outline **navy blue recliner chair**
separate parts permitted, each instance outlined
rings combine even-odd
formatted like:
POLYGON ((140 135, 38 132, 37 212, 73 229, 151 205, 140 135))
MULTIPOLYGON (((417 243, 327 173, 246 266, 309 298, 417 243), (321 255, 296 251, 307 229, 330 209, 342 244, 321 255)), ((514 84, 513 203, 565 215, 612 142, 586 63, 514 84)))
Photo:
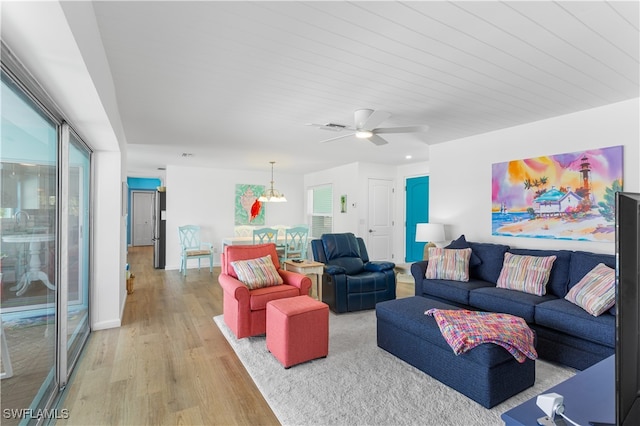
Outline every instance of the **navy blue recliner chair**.
POLYGON ((395 264, 391 262, 381 261, 369 261, 368 254, 363 239, 351 233, 323 234, 321 239, 312 240, 311 243, 314 259, 325 264, 322 282, 322 301, 328 304, 331 310, 337 313, 370 309, 374 308, 376 303, 396 298, 396 278, 394 270, 395 264))

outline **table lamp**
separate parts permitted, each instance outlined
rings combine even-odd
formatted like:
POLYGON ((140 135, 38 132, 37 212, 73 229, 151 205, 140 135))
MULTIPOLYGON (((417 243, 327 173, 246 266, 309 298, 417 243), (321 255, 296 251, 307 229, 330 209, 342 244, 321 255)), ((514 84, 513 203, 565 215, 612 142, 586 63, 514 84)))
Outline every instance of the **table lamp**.
POLYGON ((436 242, 440 242, 445 240, 445 233, 443 224, 430 223, 417 223, 416 226, 416 233, 415 242, 428 242, 425 245, 423 255, 423 260, 428 260, 428 251, 429 247, 436 247, 436 242))

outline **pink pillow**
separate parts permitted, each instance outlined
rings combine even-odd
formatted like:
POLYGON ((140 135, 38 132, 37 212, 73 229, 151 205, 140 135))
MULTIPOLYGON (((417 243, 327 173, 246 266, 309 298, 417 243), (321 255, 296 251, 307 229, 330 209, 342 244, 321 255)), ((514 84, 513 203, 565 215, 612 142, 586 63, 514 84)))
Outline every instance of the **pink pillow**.
POLYGON ((536 256, 516 255, 506 252, 504 256, 503 266, 495 287, 510 289, 541 296, 546 294, 546 285, 548 282, 552 266, 557 256, 536 256))
POLYGON ((449 249, 434 247, 428 248, 428 261, 425 278, 430 279, 442 279, 467 282, 469 281, 469 261, 472 250, 471 248, 461 249, 449 249))
POLYGON ((279 274, 273 263, 270 254, 260 258, 247 260, 236 261, 230 262, 235 271, 239 280, 251 290, 271 286, 283 284, 283 279, 279 274))
POLYGON ((569 291, 565 297, 565 299, 579 306, 589 313, 597 317, 615 305, 615 270, 601 263, 600 263, 589 272, 574 286, 569 291))

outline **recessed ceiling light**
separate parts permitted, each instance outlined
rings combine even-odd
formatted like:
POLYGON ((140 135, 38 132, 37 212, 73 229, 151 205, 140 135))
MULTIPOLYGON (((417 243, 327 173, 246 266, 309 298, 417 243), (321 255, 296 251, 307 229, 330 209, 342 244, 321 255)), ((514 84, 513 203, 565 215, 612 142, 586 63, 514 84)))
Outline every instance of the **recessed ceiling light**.
POLYGON ((410 160, 408 159, 412 159, 412 155, 407 155, 406 154, 405 159, 410 160))

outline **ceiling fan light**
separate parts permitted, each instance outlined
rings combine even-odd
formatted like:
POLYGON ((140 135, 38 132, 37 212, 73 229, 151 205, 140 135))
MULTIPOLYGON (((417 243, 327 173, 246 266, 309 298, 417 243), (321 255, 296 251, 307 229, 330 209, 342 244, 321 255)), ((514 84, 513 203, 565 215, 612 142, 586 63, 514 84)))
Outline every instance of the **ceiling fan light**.
POLYGON ((367 139, 374 135, 373 134, 371 131, 363 130, 358 130, 360 131, 356 131, 355 136, 358 138, 363 139, 367 139))

